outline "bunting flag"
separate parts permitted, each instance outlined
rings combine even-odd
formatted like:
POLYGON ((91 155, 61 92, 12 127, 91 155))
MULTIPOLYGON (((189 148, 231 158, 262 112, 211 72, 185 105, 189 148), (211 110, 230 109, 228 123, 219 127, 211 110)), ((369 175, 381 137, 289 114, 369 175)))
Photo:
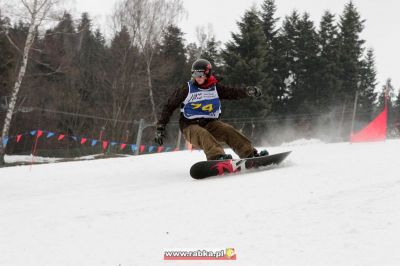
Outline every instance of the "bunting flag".
POLYGON ((145 149, 145 145, 140 145, 140 151, 139 149, 140 153, 143 153, 145 149))
MULTIPOLYGON (((177 151, 180 149, 166 146, 158 146, 148 145, 142 144, 138 148, 136 144, 119 143, 114 141, 89 139, 85 137, 71 136, 64 134, 58 134, 57 140, 59 141, 64 140, 66 136, 71 140, 78 141, 82 146, 86 143, 90 142, 93 147, 99 143, 101 144, 103 150, 106 150, 109 146, 113 147, 117 145, 119 146, 120 150, 124 150, 129 145, 133 153, 137 152, 139 148, 139 153, 143 153, 147 151, 148 153, 152 153, 157 152, 157 153, 173 151, 177 151)), ((5 137, 2 141, 3 145, 7 145, 10 139, 16 138, 16 142, 19 143, 24 135, 30 134, 32 136, 36 136, 35 141, 32 152, 33 160, 36 155, 36 151, 38 143, 38 139, 45 134, 47 140, 48 139, 54 137, 57 133, 48 131, 41 130, 33 130, 27 133, 19 134, 15 137, 5 137)), ((187 149, 193 150, 191 143, 187 143, 187 149)))
MULTIPOLYGON (((43 135, 43 131, 42 130, 38 130, 37 133, 36 138, 32 152, 32 156, 31 163, 30 167, 32 167, 32 165, 33 165, 36 154, 38 142, 39 138, 43 135)), ((31 133, 32 135, 32 132, 31 133)))
POLYGON ((383 111, 368 125, 363 129, 357 133, 351 135, 351 142, 360 142, 379 141, 386 140, 387 124, 387 107, 385 107, 383 111))
POLYGON ((155 146, 149 146, 148 151, 149 153, 153 152, 153 151, 155 148, 155 146))
POLYGON ((107 150, 106 149, 108 145, 108 141, 104 141, 103 140, 102 145, 103 150, 107 150))
POLYGON ((132 152, 135 152, 137 148, 135 144, 132 144, 131 147, 132 152))
POLYGON ((9 139, 8 137, 4 137, 2 141, 3 143, 3 147, 6 147, 7 144, 9 139))

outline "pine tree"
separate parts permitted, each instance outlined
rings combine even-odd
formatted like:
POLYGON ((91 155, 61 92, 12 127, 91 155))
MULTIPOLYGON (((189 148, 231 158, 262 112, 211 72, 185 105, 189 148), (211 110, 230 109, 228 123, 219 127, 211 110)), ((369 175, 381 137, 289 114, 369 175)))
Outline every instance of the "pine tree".
POLYGON ((281 41, 282 41, 279 35, 279 29, 277 29, 276 24, 280 18, 275 18, 276 8, 275 0, 263 0, 261 15, 263 30, 266 40, 266 44, 267 52, 265 60, 267 65, 265 70, 271 80, 268 92, 271 96, 271 112, 280 114, 285 111, 285 95, 287 94, 284 83, 285 69, 284 52, 282 48, 281 41))
POLYGON ((189 43, 185 48, 186 52, 186 56, 189 64, 192 64, 197 58, 198 60, 198 54, 199 48, 198 48, 196 43, 189 43))
POLYGON ((74 23, 72 17, 69 13, 64 13, 63 19, 62 19, 54 29, 54 35, 50 36, 52 42, 60 42, 62 45, 64 51, 63 54, 69 57, 73 57, 75 52, 76 42, 75 43, 76 38, 75 33, 76 35, 76 29, 75 31, 74 23))
POLYGON ((217 41, 216 40, 214 36, 207 41, 207 42, 204 50, 200 57, 209 60, 212 65, 214 74, 221 75, 223 70, 222 68, 223 62, 223 60, 221 56, 220 48, 221 42, 217 41))
POLYGON ((398 92, 396 96, 395 104, 396 110, 396 114, 399 114, 400 112, 400 90, 398 90, 398 92))
POLYGON ((270 85, 270 79, 265 71, 267 66, 266 59, 266 55, 268 51, 265 44, 266 40, 262 27, 262 23, 258 12, 253 8, 245 12, 242 19, 238 24, 240 33, 232 33, 232 40, 226 44, 226 48, 222 54, 225 64, 225 73, 226 80, 223 82, 233 85, 241 86, 256 85, 260 87, 264 93, 262 98, 257 100, 251 99, 242 100, 243 106, 236 103, 225 103, 223 112, 228 116, 236 117, 240 114, 245 117, 257 117, 264 116, 269 112, 270 108, 269 98, 267 91, 270 85))
POLYGON ((186 65, 186 59, 184 43, 183 33, 180 28, 174 25, 171 25, 166 28, 161 44, 159 48, 160 50, 159 54, 163 59, 168 61, 168 80, 163 81, 170 87, 174 87, 180 85, 188 78, 189 72, 183 71, 183 69, 186 65))
POLYGON ((322 93, 318 90, 319 78, 318 71, 320 67, 320 64, 317 56, 319 52, 317 40, 317 35, 314 24, 311 20, 308 13, 304 13, 301 18, 298 25, 299 35, 300 37, 297 44, 298 48, 298 64, 300 68, 298 83, 299 87, 296 88, 296 91, 292 91, 292 96, 297 98, 294 102, 298 107, 297 111, 308 113, 320 112, 317 102, 322 93))
POLYGON ((350 1, 345 7, 343 13, 340 18, 339 29, 340 27, 340 65, 342 69, 341 78, 342 83, 339 100, 344 103, 349 110, 351 109, 358 83, 360 79, 360 73, 362 65, 361 60, 363 52, 363 45, 365 41, 360 38, 360 35, 364 27, 364 20, 361 20, 361 17, 353 3, 350 1))
POLYGON ((328 111, 333 109, 338 102, 337 96, 341 85, 340 78, 339 51, 338 30, 335 24, 335 15, 326 10, 321 20, 318 35, 318 43, 320 51, 319 60, 319 71, 318 69, 319 78, 318 87, 320 92, 317 100, 319 104, 317 104, 321 111, 328 111))
POLYGON ((181 87, 184 82, 188 80, 190 76, 190 68, 187 63, 186 57, 186 53, 184 44, 183 33, 180 28, 174 25, 171 25, 166 28, 161 42, 158 48, 157 54, 153 60, 152 70, 154 74, 153 81, 154 88, 158 88, 154 92, 154 99, 159 113, 165 101, 177 87, 181 87))
POLYGON ((393 126, 394 130, 397 134, 397 137, 399 137, 400 127, 400 90, 398 90, 398 92, 396 96, 394 107, 394 120, 395 122, 393 126))
POLYGON ((277 9, 276 7, 275 0, 264 0, 261 7, 262 9, 261 13, 262 25, 264 33, 266 38, 266 42, 271 44, 274 41, 278 34, 279 30, 277 29, 276 28, 276 24, 279 20, 279 18, 276 18, 275 15, 277 9))
POLYGON ((78 66, 80 75, 79 80, 79 88, 80 88, 83 101, 88 103, 87 107, 94 106, 97 104, 101 105, 104 102, 97 100, 98 101, 93 101, 95 94, 102 92, 102 80, 104 76, 103 67, 105 59, 104 56, 105 55, 104 38, 99 30, 92 32, 92 22, 87 13, 83 13, 80 24, 78 26, 79 35, 78 44, 78 66))
MULTIPOLYGON (((281 48, 283 52, 283 56, 281 60, 284 62, 283 66, 280 70, 283 79, 284 85, 284 100, 287 102, 291 101, 292 93, 295 89, 297 85, 298 73, 298 54, 296 42, 299 37, 299 33, 297 27, 300 18, 298 13, 295 9, 290 16, 286 16, 283 22, 280 37, 279 35, 281 48)), ((295 111, 289 109, 288 105, 286 112, 290 113, 295 111)))
MULTIPOLYGON (((71 15, 68 13, 64 13, 63 19, 52 29, 47 30, 44 38, 41 43, 45 52, 41 54, 40 62, 46 63, 40 66, 44 74, 48 74, 50 72, 55 72, 54 75, 48 75, 49 79, 65 78, 71 70, 74 58, 76 54, 75 50, 76 46, 76 31, 73 25, 73 21, 71 15)), ((66 83, 61 86, 68 86, 66 83)))
POLYGON ((377 95, 375 91, 376 85, 377 85, 376 78, 375 62, 374 53, 373 49, 368 49, 365 59, 362 62, 362 66, 360 71, 361 75, 360 76, 359 88, 358 89, 359 93, 357 111, 361 115, 357 116, 364 121, 369 121, 373 118, 374 106, 376 99, 377 95))
MULTIPOLYGON (((34 80, 38 83, 35 93, 42 96, 31 99, 36 101, 29 104, 36 106, 42 106, 43 108, 59 110, 72 110, 67 108, 76 102, 77 97, 71 97, 77 95, 77 90, 75 86, 76 82, 75 69, 74 61, 76 56, 76 31, 73 24, 73 19, 69 13, 64 13, 63 18, 56 24, 54 28, 48 29, 43 39, 39 39, 36 47, 42 51, 41 53, 31 53, 35 61, 33 73, 38 73, 39 77, 34 80)), ((66 124, 62 118, 57 121, 49 121, 47 125, 49 129, 52 128, 55 130, 65 131, 69 127, 64 127, 66 124), (54 122, 53 126, 50 122, 54 122)), ((31 82, 30 85, 34 87, 36 85, 31 82)))
POLYGON ((316 111, 316 100, 319 95, 318 86, 318 72, 319 64, 317 56, 318 50, 317 36, 313 22, 309 19, 309 15, 305 12, 301 18, 295 10, 290 17, 286 17, 284 22, 282 34, 283 42, 283 46, 285 50, 287 70, 288 75, 285 81, 290 96, 289 103, 290 113, 308 113, 316 111))
MULTIPOLYGON (((391 78, 387 78, 385 85, 383 85, 380 93, 378 96, 378 112, 381 112, 384 108, 386 102, 389 114, 389 118, 391 117, 391 113, 392 115, 394 111, 395 104, 393 101, 394 97, 395 99, 394 87, 393 87, 391 78)), ((388 119, 388 124, 389 122, 390 118, 388 119)))

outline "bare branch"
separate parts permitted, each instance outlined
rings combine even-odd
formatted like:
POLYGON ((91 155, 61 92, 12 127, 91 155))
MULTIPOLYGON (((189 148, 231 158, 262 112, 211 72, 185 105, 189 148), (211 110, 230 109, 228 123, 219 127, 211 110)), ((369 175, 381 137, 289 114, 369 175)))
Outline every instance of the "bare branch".
POLYGON ((22 3, 27 10, 28 10, 29 14, 33 15, 34 13, 34 11, 32 11, 29 5, 25 0, 21 0, 22 3))
POLYGON ((37 8, 37 10, 39 13, 44 6, 46 8, 44 9, 49 9, 49 8, 51 5, 50 0, 44 0, 41 5, 37 8))
POLYGON ((120 21, 125 22, 130 34, 135 37, 134 42, 140 47, 145 59, 147 79, 147 83, 149 91, 149 97, 152 108, 152 115, 156 121, 157 117, 155 103, 153 96, 152 79, 152 72, 151 65, 155 49, 162 36, 164 29, 176 21, 183 8, 182 0, 123 0, 124 10, 120 10, 124 19, 120 21))
MULTIPOLYGON (((49 69, 50 70, 54 72, 52 73, 64 73, 60 71, 61 66, 60 66, 56 69, 52 68, 50 65, 39 61, 35 59, 32 59, 34 62, 49 69)), ((5 34, 5 35, 14 48, 16 49, 21 56, 23 56, 23 52, 15 43, 8 34, 5 34)), ((30 49, 38 52, 42 52, 41 50, 33 48, 30 49)))
POLYGON ((14 43, 10 36, 6 33, 5 32, 5 36, 6 36, 8 40, 17 51, 21 54, 23 54, 19 47, 14 43))

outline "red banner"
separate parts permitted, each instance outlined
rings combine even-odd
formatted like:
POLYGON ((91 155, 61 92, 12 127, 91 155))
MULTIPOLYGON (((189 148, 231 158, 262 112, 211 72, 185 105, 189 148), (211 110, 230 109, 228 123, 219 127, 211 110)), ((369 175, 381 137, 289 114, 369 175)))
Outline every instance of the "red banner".
POLYGON ((386 140, 387 124, 387 108, 385 107, 384 109, 372 122, 359 132, 351 135, 351 142, 360 142, 379 141, 386 140))

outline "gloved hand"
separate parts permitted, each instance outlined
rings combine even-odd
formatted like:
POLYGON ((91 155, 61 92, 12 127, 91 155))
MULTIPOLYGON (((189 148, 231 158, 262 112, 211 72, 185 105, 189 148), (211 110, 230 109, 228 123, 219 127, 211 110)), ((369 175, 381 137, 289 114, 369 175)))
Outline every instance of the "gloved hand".
POLYGON ((263 94, 262 93, 261 89, 255 86, 249 86, 247 87, 246 88, 246 92, 249 97, 259 97, 263 94))
POLYGON ((165 125, 157 125, 156 130, 155 137, 154 141, 160 146, 164 145, 163 144, 163 140, 165 137, 165 125))

